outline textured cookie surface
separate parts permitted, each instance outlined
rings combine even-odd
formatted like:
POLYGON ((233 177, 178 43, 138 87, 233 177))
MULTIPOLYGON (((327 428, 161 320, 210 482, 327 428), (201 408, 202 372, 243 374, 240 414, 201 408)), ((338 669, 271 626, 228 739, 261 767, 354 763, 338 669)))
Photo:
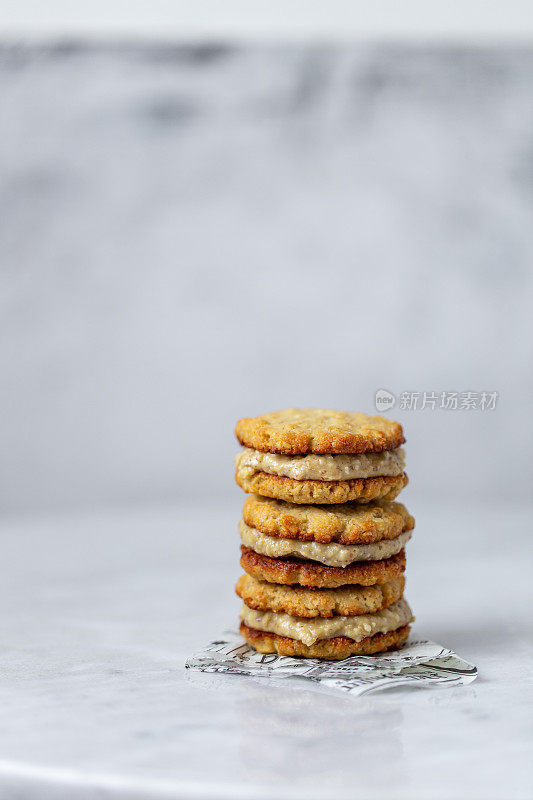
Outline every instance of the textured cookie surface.
POLYGON ((320 409, 296 409, 292 408, 238 421, 235 431, 237 438, 244 446, 262 451, 292 455, 313 453, 318 454, 364 453, 379 452, 396 448, 405 442, 401 425, 394 421, 378 416, 369 416, 362 413, 358 413, 320 409))
POLYGON ((260 653, 275 653, 285 656, 320 658, 331 660, 340 660, 353 655, 369 655, 396 649, 407 640, 411 626, 407 625, 387 633, 379 633, 357 642, 347 637, 338 637, 331 639, 322 639, 309 646, 297 640, 271 633, 260 631, 241 623, 240 628, 240 633, 249 644, 260 653))
POLYGON ((269 474, 238 465, 235 476, 236 482, 246 492, 299 504, 338 504, 354 501, 365 503, 374 500, 394 500, 408 482, 406 472, 399 476, 379 477, 338 481, 300 480, 269 474))
POLYGON ((258 580, 246 574, 241 576, 236 586, 236 592, 250 608, 261 611, 271 611, 285 613, 292 616, 309 618, 318 617, 327 617, 373 613, 392 605, 402 596, 406 580, 401 576, 382 585, 365 586, 352 586, 334 589, 307 588, 300 586, 290 586, 270 583, 258 580))
POLYGON ((345 567, 329 567, 317 562, 305 561, 295 558, 275 558, 257 553, 241 544, 241 565, 245 572, 255 578, 272 583, 291 585, 296 584, 321 588, 334 588, 345 585, 356 584, 367 586, 386 583, 404 573, 406 560, 404 550, 390 558, 378 561, 357 562, 345 567))
POLYGON ((395 502, 371 502, 367 504, 353 503, 334 505, 299 505, 257 495, 252 495, 246 499, 243 509, 243 518, 247 525, 269 535, 283 538, 324 543, 336 542, 343 544, 371 543, 384 539, 391 539, 414 528, 415 520, 407 511, 403 504, 395 502))

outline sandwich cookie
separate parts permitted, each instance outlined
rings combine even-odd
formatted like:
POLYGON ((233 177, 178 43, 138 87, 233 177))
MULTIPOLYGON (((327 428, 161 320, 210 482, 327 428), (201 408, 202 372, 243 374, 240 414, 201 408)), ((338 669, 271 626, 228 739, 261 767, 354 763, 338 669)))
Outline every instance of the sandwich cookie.
POLYGON ((402 598, 385 609, 368 614, 311 619, 292 616, 282 612, 256 611, 244 604, 241 614, 240 632, 249 644, 262 653, 275 653, 288 656, 298 656, 336 660, 345 658, 356 654, 365 655, 397 648, 405 642, 409 634, 409 625, 414 618, 406 600, 402 598))
POLYGON ((316 409, 289 409, 257 417, 241 419, 234 430, 244 448, 236 458, 236 482, 247 492, 300 504, 336 504, 354 501, 365 503, 377 499, 393 500, 408 482, 404 469, 403 432, 399 423, 378 416, 316 409))
POLYGON ((405 566, 404 549, 416 522, 401 503, 380 502, 364 505, 353 503, 327 506, 299 505, 254 495, 246 499, 239 527, 243 568, 250 576, 269 582, 328 588, 351 584, 371 585, 385 583, 401 574, 405 566))

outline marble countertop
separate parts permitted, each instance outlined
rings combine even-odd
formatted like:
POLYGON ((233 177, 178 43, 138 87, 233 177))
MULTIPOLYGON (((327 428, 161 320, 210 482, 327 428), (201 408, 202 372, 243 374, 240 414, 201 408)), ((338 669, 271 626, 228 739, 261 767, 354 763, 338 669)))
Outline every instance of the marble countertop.
POLYGON ((237 573, 239 499, 231 504, 197 509, 187 506, 6 519, 2 520, 1 644, 0 796, 20 800, 59 798, 327 798, 482 798, 489 800, 529 798, 533 791, 531 772, 531 613, 532 591, 526 564, 530 547, 531 508, 493 506, 447 509, 434 505, 418 509, 416 534, 408 547, 408 596, 417 616, 416 631, 452 648, 479 667, 479 679, 470 686, 456 689, 395 690, 359 699, 312 689, 298 681, 269 684, 240 677, 209 676, 184 670, 184 659, 211 637, 234 623, 240 603, 231 590, 237 573))

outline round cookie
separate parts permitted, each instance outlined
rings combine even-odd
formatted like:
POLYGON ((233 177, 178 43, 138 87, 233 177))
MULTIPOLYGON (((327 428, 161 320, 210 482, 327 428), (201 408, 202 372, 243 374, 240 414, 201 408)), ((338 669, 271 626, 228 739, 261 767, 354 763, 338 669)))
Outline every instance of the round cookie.
POLYGON ((393 500, 408 483, 407 475, 365 478, 340 481, 300 480, 261 472, 249 467, 244 467, 239 464, 235 474, 236 483, 246 492, 299 504, 339 504, 354 501, 365 503, 374 500, 393 500))
POLYGON ((292 455, 313 453, 318 454, 369 453, 395 449, 405 442, 401 425, 397 422, 378 416, 370 416, 360 413, 308 408, 300 409, 292 408, 238 421, 235 430, 236 435, 241 444, 247 447, 261 451, 292 455))
POLYGON ((415 521, 403 504, 395 502, 348 503, 328 506, 296 504, 257 495, 252 495, 246 499, 243 509, 243 519, 247 525, 271 536, 302 541, 314 541, 325 544, 333 542, 346 545, 371 543, 384 539, 393 539, 403 532, 414 529, 415 521))
POLYGON ((404 590, 405 582, 403 575, 381 585, 365 586, 352 586, 330 589, 307 588, 300 586, 290 586, 270 583, 258 580, 246 574, 240 577, 236 586, 236 592, 247 606, 255 610, 281 612, 292 616, 309 618, 320 617, 347 616, 372 613, 388 607, 401 598, 404 590))
POLYGON ((240 632, 244 639, 256 650, 261 653, 276 653, 283 656, 299 657, 320 658, 331 660, 339 660, 347 658, 353 655, 369 655, 397 649, 407 641, 411 626, 406 625, 387 633, 379 633, 357 642, 347 637, 337 637, 330 639, 320 639, 312 645, 308 646, 297 640, 252 628, 241 622, 240 627, 240 632))
POLYGON ((387 559, 376 561, 357 562, 345 567, 332 567, 311 561, 305 561, 295 558, 274 558, 260 554, 241 544, 241 566, 247 574, 257 579, 277 584, 311 586, 322 588, 333 588, 353 584, 368 586, 376 584, 382 585, 401 575, 405 569, 405 550, 387 559))

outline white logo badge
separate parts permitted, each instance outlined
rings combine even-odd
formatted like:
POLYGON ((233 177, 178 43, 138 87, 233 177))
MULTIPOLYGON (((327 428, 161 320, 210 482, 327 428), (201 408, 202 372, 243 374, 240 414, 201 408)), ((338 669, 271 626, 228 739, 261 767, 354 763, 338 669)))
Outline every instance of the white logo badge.
POLYGON ((384 389, 378 389, 375 394, 375 404, 376 410, 380 412, 389 410, 395 406, 396 400, 395 396, 390 392, 384 389))

